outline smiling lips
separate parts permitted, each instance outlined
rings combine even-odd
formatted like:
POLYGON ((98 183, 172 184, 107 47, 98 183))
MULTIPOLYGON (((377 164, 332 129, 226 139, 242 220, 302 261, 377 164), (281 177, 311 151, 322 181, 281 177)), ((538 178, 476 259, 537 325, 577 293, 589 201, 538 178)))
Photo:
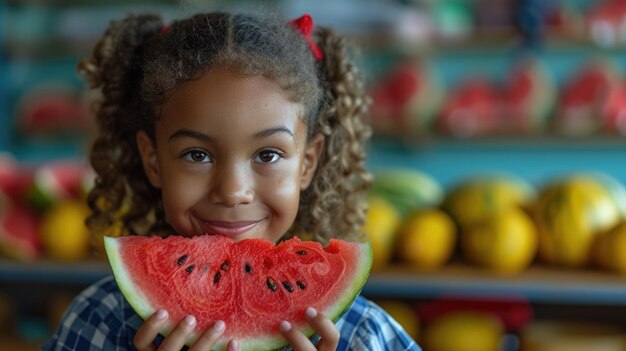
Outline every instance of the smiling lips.
POLYGON ((240 235, 248 231, 257 225, 261 221, 239 221, 235 222, 213 221, 203 221, 204 226, 208 234, 220 234, 225 235, 231 237, 235 237, 240 235))

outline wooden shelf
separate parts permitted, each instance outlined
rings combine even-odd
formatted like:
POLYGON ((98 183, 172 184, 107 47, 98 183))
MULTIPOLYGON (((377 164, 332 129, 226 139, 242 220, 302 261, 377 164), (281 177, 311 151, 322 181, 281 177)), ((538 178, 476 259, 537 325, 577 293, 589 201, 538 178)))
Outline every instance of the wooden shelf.
POLYGON ((518 297, 527 299, 533 302, 586 304, 595 305, 626 305, 626 276, 597 270, 581 269, 563 269, 536 265, 521 273, 509 276, 501 275, 482 269, 461 264, 452 264, 432 272, 417 272, 407 267, 397 266, 391 267, 384 272, 372 273, 364 292, 373 296, 383 296, 401 298, 430 298, 448 295, 454 296, 507 297, 518 297))
POLYGON ((80 284, 88 285, 111 274, 110 267, 105 263, 98 261, 84 261, 73 263, 67 263, 45 260, 26 263, 8 260, 0 259, 0 286, 5 282, 36 283, 80 284))

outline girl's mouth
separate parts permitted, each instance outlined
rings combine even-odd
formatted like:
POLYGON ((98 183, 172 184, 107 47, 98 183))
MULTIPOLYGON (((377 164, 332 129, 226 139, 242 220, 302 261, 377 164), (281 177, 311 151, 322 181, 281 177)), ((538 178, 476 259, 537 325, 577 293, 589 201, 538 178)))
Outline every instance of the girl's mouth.
POLYGON ((255 227, 260 221, 239 221, 235 222, 213 221, 202 221, 207 234, 213 235, 218 234, 224 235, 229 237, 234 238, 241 235, 255 227))

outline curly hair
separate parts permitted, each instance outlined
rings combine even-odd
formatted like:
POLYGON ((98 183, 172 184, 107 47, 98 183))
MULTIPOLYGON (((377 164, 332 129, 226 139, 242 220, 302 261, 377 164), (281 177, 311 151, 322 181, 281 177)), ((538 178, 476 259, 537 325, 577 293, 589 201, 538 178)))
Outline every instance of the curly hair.
POLYGON ((162 208, 160 190, 151 186, 144 172, 135 137, 138 131, 143 130, 154 139, 154 123, 159 117, 161 107, 171 92, 184 82, 198 78, 213 67, 226 65, 248 75, 261 75, 276 82, 292 101, 305 106, 308 137, 321 133, 325 138, 324 148, 312 184, 301 193, 300 206, 294 223, 286 236, 305 234, 325 244, 332 236, 354 241, 362 239, 361 229, 366 209, 365 193, 371 182, 371 177, 365 168, 365 144, 371 133, 363 118, 369 103, 356 66, 351 60, 349 47, 345 39, 335 35, 329 28, 318 28, 312 36, 324 54, 323 60, 315 61, 304 37, 283 19, 255 17, 251 15, 217 12, 197 15, 173 22, 165 31, 163 21, 157 14, 131 15, 122 20, 113 22, 96 45, 91 56, 79 63, 78 69, 93 89, 99 90, 100 97, 94 106, 99 131, 90 150, 90 162, 96 174, 95 184, 88 197, 88 203, 92 211, 87 223, 97 241, 113 227, 120 229, 121 234, 173 233, 162 208))

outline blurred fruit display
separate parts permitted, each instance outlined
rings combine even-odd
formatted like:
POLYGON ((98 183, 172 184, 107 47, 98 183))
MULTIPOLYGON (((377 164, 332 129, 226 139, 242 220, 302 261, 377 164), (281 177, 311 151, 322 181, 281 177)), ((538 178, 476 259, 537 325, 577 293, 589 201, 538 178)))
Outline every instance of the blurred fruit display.
MULTIPOLYGON (((519 274, 522 282, 544 268, 541 264, 524 274, 538 252, 544 264, 586 269, 588 261, 605 270, 626 275, 626 192, 618 180, 595 175, 568 174, 542 187, 511 175, 464 175, 475 165, 456 160, 449 169, 439 157, 434 164, 460 181, 445 189, 446 181, 420 163, 430 146, 446 149, 451 145, 476 145, 466 139, 483 137, 494 151, 501 141, 533 146, 551 142, 551 152, 560 147, 564 137, 590 144, 626 135, 626 89, 622 50, 626 42, 624 1, 547 1, 537 0, 421 1, 411 0, 392 3, 403 6, 402 16, 392 15, 396 38, 381 36, 386 43, 373 43, 375 59, 391 53, 382 51, 395 43, 398 56, 368 88, 372 98, 369 119, 375 133, 418 145, 411 153, 410 165, 425 171, 389 169, 377 173, 369 200, 369 210, 363 230, 373 244, 375 276, 407 269, 416 281, 440 268, 444 276, 462 265, 460 272, 470 272, 490 282, 518 280, 500 276, 519 274)), ((85 197, 94 179, 88 168, 75 160, 30 162, 26 166, 7 153, 0 153, 0 256, 30 264, 39 259, 78 264, 89 257, 88 239, 95 239, 97 248, 103 235, 122 236, 127 202, 95 236, 85 228, 85 197)), ((0 123, 0 149, 16 147, 17 155, 47 154, 47 145, 27 148, 21 137, 66 143, 65 136, 86 138, 92 125, 83 98, 69 80, 42 77, 41 82, 19 82, 20 87, 5 89, 33 67, 45 66, 49 48, 59 43, 40 38, 34 32, 58 21, 19 21, 9 18, 12 29, 22 28, 30 39, 24 46, 8 31, 7 58, 15 62, 16 71, 7 70, 9 83, 0 88, 0 106, 8 106, 0 123), (34 52, 46 52, 46 59, 31 59, 34 52)), ((400 301, 385 300, 378 302, 427 350, 503 350, 502 337, 505 332, 518 331, 529 319, 527 306, 507 304, 476 307, 476 301, 460 301, 415 313, 416 306, 400 301)), ((523 331, 522 350, 624 350, 619 331, 535 323, 523 331)), ((14 330, 26 340, 42 334, 41 321, 16 316, 12 301, 0 298, 0 330, 14 330)), ((44 323, 49 330, 55 327, 71 298, 52 294, 44 323)), ((101 33, 85 16, 104 17, 80 3, 67 18, 82 18, 94 35, 101 33)), ((0 5, 0 9, 26 13, 30 4, 15 1, 0 5)), ((81 1, 34 5, 36 14, 47 7, 75 7, 81 1)), ((0 349, 18 350, 19 344, 0 341, 0 349)), ((71 33, 76 37, 60 40, 87 42, 87 35, 71 33)), ((67 32, 76 27, 64 25, 60 16, 57 24, 67 32)), ((96 205, 106 209, 111 205, 103 197, 96 205)), ((474 285, 452 277, 447 282, 474 285)), ((380 163, 386 167, 405 155, 380 163)), ((381 38, 366 31, 362 38, 381 38)), ((75 76, 75 61, 68 72, 75 76)), ((418 286, 415 295, 425 294, 418 286)), ((380 29, 380 21, 371 26, 380 29)))
POLYGON ((88 168, 80 162, 68 159, 51 161, 33 167, 21 165, 8 155, 0 158, 0 179, 0 254, 5 257, 21 261, 30 262, 44 257, 64 261, 73 261, 87 258, 89 254, 89 246, 90 234, 85 224, 85 220, 89 212, 86 203, 85 196, 89 182, 84 181, 92 175, 88 168))
POLYGON ((388 200, 398 211, 403 219, 414 211, 423 208, 438 206, 443 198, 444 192, 440 184, 431 176, 423 172, 412 169, 385 169, 379 171, 374 174, 374 182, 370 192, 373 195, 380 196, 388 200))
POLYGON ((501 350, 501 341, 505 333, 501 320, 495 315, 488 313, 476 311, 458 311, 441 316, 430 323, 425 327, 422 340, 424 349, 431 351, 497 351, 501 350))
POLYGON ((526 326, 533 318, 533 310, 529 301, 524 298, 512 296, 504 297, 492 297, 488 296, 474 297, 452 296, 442 296, 431 301, 425 302, 419 305, 419 315, 423 324, 429 324, 443 316, 458 312, 477 312, 497 317, 502 324, 504 330, 516 333, 526 326))
POLYGON ((86 104, 76 90, 66 84, 58 83, 52 84, 40 85, 24 93, 18 103, 17 112, 16 129, 26 136, 34 137, 57 138, 62 135, 74 135, 88 131, 90 121, 86 104))
POLYGON ((41 245, 39 235, 39 219, 32 210, 19 206, 11 206, 9 209, 0 215, 0 251, 4 256, 23 261, 32 261, 40 257, 41 253, 41 245))
POLYGON ((545 128, 546 120, 553 107, 556 96, 556 89, 554 81, 539 59, 529 56, 514 63, 510 69, 505 81, 501 85, 484 75, 477 74, 467 75, 447 93, 438 75, 426 59, 401 59, 393 64, 389 70, 371 85, 370 91, 373 101, 370 113, 370 122, 377 133, 403 135, 429 134, 437 131, 457 137, 473 137, 503 133, 528 133, 540 131, 545 128))
POLYGON ((61 201, 76 198, 80 195, 82 183, 88 171, 87 167, 78 162, 71 160, 57 160, 37 167, 34 171, 32 186, 29 191, 28 196, 28 200, 33 208, 43 211, 48 210, 57 203, 61 201))
POLYGON ((604 269, 622 274, 626 274, 626 222, 622 221, 617 225, 606 232, 598 234, 593 240, 591 252, 591 261, 597 266, 604 269))
POLYGON ((478 69, 469 71, 445 88, 433 64, 426 59, 408 61, 401 59, 384 75, 375 80, 370 89, 373 102, 369 116, 376 134, 389 135, 407 135, 417 137, 440 135, 464 139, 505 135, 528 136, 551 135, 570 137, 586 137, 598 135, 626 134, 626 82, 620 63, 615 58, 602 54, 588 55, 559 81, 554 76, 553 71, 539 55, 528 53, 511 60, 502 80, 478 69))
POLYGON ((0 152, 0 213, 6 211, 11 204, 21 205, 25 205, 25 194, 32 181, 30 173, 22 168, 17 161, 11 154, 0 152))
POLYGON ((424 201, 424 193, 438 194, 438 186, 421 188, 421 195, 414 184, 436 184, 423 172, 390 169, 379 171, 382 186, 375 186, 369 197, 369 209, 363 230, 373 244, 375 271, 382 271, 391 265, 398 264, 415 272, 426 272, 441 268, 452 261, 472 264, 496 275, 515 275, 529 268, 538 257, 548 265, 575 267, 588 267, 588 263, 594 263, 596 267, 615 272, 626 272, 626 261, 622 241, 626 241, 626 230, 617 225, 626 221, 626 189, 620 181, 603 173, 571 173, 557 178, 537 190, 527 181, 509 173, 492 173, 468 177, 451 186, 444 195, 430 196, 431 201, 424 201))
POLYGON ((600 1, 595 4, 588 11, 585 16, 585 24, 589 37, 597 44, 602 47, 611 47, 626 43, 626 36, 623 29, 626 25, 626 5, 623 1, 617 0, 600 1))
POLYGON ((398 61, 372 88, 371 94, 373 101, 370 114, 370 122, 378 132, 394 134, 402 134, 408 132, 419 133, 428 131, 437 112, 443 95, 441 83, 436 74, 426 61, 407 60, 398 61))
POLYGON ((49 258, 61 261, 78 261, 88 257, 90 248, 90 234, 88 229, 85 224, 85 221, 90 212, 84 201, 72 200, 65 200, 57 203, 44 214, 41 225, 41 233, 42 243, 49 258))
POLYGON ((556 83, 546 67, 536 58, 528 57, 515 63, 506 79, 503 88, 502 105, 502 116, 498 128, 502 134, 530 134, 537 133, 545 129, 554 107, 557 94, 557 88, 556 83))
POLYGON ((438 206, 443 196, 443 189, 432 177, 425 173, 416 170, 404 169, 386 169, 375 173, 374 181, 369 198, 369 207, 363 230, 372 242, 374 253, 373 270, 379 270, 385 267, 392 261, 397 240, 398 228, 401 222, 412 213, 419 210, 438 206))
POLYGON ((400 224, 397 235, 395 246, 395 251, 399 261, 407 263, 413 268, 419 271, 424 270, 434 270, 446 264, 450 259, 456 246, 457 235, 455 223, 446 212, 436 208, 416 210, 400 224))
POLYGON ((375 302, 394 318, 413 339, 417 341, 420 339, 421 327, 421 323, 416 308, 407 302, 396 300, 386 299, 388 300, 379 300, 375 302))
POLYGON ((611 228, 621 221, 624 217, 623 197, 624 189, 618 182, 606 175, 588 174, 576 174, 555 180, 542 189, 533 208, 533 214, 539 230, 539 255, 547 263, 573 267, 579 267, 589 263, 591 248, 594 238, 599 234, 611 228))
POLYGON ((368 199, 368 211, 365 220, 363 231, 371 242, 373 251, 373 270, 380 270, 387 266, 391 260, 397 227, 401 220, 401 216, 393 205, 387 200, 379 196, 370 196, 368 199))
POLYGON ((501 211, 470 227, 461 234, 460 239, 461 249, 464 256, 468 261, 495 272, 502 274, 515 274, 527 268, 534 260, 537 250, 537 233, 534 223, 528 214, 521 209, 512 207, 501 211))
POLYGON ((477 175, 460 180, 448 191, 443 202, 443 206, 453 217, 463 230, 496 214, 511 207, 525 208, 535 199, 536 191, 528 182, 514 175, 506 173, 493 174, 477 175))
POLYGON ((562 89, 560 98, 555 118, 555 127, 558 132, 572 136, 586 136, 596 133, 601 130, 608 119, 609 105, 619 98, 622 89, 621 76, 621 71, 617 65, 605 59, 598 59, 589 62, 568 80, 562 89))
POLYGON ((626 85, 622 79, 617 88, 609 95, 608 100, 604 109, 604 118, 603 123, 605 132, 621 135, 626 135, 626 85))
POLYGON ((501 113, 500 95, 496 87, 490 80, 483 77, 472 77, 467 79, 456 87, 451 94, 447 96, 440 114, 437 121, 437 127, 442 133, 462 138, 482 136, 496 133, 498 129, 498 124, 501 113))
POLYGON ((531 323, 525 327, 520 336, 522 351, 616 351, 626 349, 626 335, 623 330, 612 326, 580 322, 566 321, 539 321, 531 323))

